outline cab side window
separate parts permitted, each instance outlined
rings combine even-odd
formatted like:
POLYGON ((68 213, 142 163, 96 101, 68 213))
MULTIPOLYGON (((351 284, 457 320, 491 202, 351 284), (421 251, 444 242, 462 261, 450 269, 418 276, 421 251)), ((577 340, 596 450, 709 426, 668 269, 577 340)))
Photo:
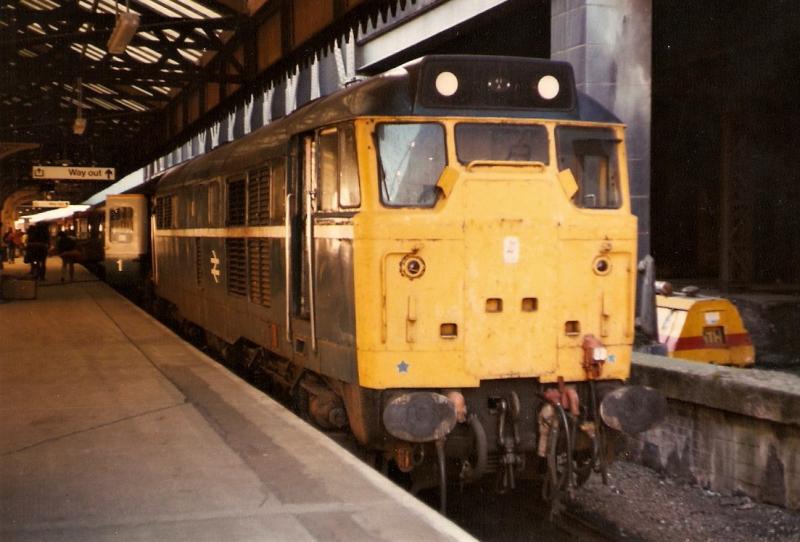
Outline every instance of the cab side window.
POLYGON ((318 186, 319 192, 318 209, 322 211, 334 211, 338 210, 337 199, 338 201, 338 130, 332 129, 324 131, 319 134, 317 147, 319 155, 318 186))
POLYGON ((339 205, 343 208, 356 208, 361 204, 355 133, 353 125, 342 126, 339 132, 339 205))
POLYGON ((353 209, 360 206, 360 193, 354 130, 352 125, 343 125, 338 127, 321 131, 318 135, 317 151, 318 155, 318 180, 317 184, 318 192, 318 210, 324 212, 332 212, 353 209))
POLYGON ((615 209, 621 207, 622 199, 618 158, 620 142, 611 129, 568 126, 558 126, 556 130, 556 138, 559 170, 570 169, 578 185, 578 191, 572 200, 576 207, 594 209, 615 209))

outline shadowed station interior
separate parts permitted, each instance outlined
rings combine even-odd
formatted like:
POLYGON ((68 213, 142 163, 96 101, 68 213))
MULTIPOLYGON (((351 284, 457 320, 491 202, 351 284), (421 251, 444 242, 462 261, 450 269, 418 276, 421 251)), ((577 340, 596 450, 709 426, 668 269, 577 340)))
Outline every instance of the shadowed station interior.
POLYGON ((125 538, 167 539, 527 539, 617 538, 623 532, 654 540, 660 524, 630 525, 642 503, 609 515, 580 496, 615 490, 609 475, 633 461, 676 483, 752 500, 758 515, 782 507, 776 540, 800 536, 800 213, 800 174, 792 167, 798 121, 800 6, 788 0, 681 6, 660 0, 22 0, 0 4, 0 222, 2 229, 0 308, 0 414, 0 538, 61 540, 125 538), (492 516, 483 518, 471 507, 488 492, 492 516))

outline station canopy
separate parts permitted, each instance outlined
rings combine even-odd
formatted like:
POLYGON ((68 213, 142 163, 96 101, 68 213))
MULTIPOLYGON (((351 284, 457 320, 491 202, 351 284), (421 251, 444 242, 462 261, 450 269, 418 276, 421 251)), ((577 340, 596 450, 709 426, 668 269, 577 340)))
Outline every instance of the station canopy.
MULTIPOLYGON (((316 2, 293 0, 0 0, 0 202, 10 193, 32 182, 30 175, 33 165, 82 166, 113 166, 121 176, 168 150, 175 133, 168 128, 174 119, 177 100, 209 84, 246 89, 257 82, 261 65, 253 66, 257 26, 280 10, 295 9, 301 4, 307 10, 318 10, 316 2), (109 52, 109 40, 118 30, 121 13, 139 19, 129 42, 116 55, 109 52), (240 53, 249 39, 250 55, 240 53)), ((315 31, 328 39, 344 25, 407 1, 323 0, 332 11, 326 27, 315 31)), ((285 36, 271 55, 280 60, 298 50, 313 50, 305 43, 287 42, 285 36)), ((80 188, 71 183, 69 189, 90 194, 107 185, 80 188)), ((61 194, 74 201, 79 195, 61 194)))

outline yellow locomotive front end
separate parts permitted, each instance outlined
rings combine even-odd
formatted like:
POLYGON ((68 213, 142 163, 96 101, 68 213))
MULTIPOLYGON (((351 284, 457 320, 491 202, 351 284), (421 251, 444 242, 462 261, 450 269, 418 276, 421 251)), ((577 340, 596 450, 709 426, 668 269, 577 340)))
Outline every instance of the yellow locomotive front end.
POLYGON ((378 142, 370 165, 376 177, 403 176, 396 187, 387 186, 396 195, 381 194, 381 182, 373 183, 375 191, 366 198, 378 204, 373 212, 361 213, 356 222, 356 304, 360 385, 370 388, 478 386, 483 379, 536 378, 543 382, 627 379, 633 333, 633 305, 635 282, 636 221, 628 206, 622 126, 495 120, 417 119, 373 119, 361 126, 366 140, 378 142), (391 173, 379 169, 393 157, 381 157, 381 145, 397 127, 409 135, 399 146, 410 150, 391 173), (521 160, 509 160, 499 151, 522 140, 516 151, 536 147, 521 160), (576 155, 572 148, 576 139, 596 154, 576 155), (587 365, 586 353, 589 343, 601 356, 587 365), (436 142, 416 142, 416 136, 435 134, 436 142), (592 167, 572 165, 575 161, 593 162, 592 167), (401 184, 420 182, 411 189, 401 184))
MULTIPOLYGON (((592 470, 603 470, 610 430, 641 431, 663 414, 663 401, 647 389, 623 387, 629 373, 633 338, 637 221, 631 213, 623 127, 619 122, 588 121, 564 112, 576 108, 574 95, 559 98, 559 86, 568 95, 572 76, 567 65, 551 62, 520 75, 529 65, 450 68, 446 59, 424 65, 417 76, 420 107, 415 115, 362 118, 356 121, 362 188, 362 210, 354 219, 354 269, 358 384, 362 389, 382 390, 380 405, 382 432, 354 429, 361 441, 382 449, 401 469, 423 477, 437 471, 443 488, 448 467, 464 483, 494 471, 500 490, 514 488, 518 476, 544 476, 547 496, 556 502, 561 491, 582 483, 592 470), (519 94, 537 90, 540 104, 553 100, 555 112, 519 114, 519 94), (517 114, 499 115, 491 106, 481 111, 479 101, 494 100, 517 114), (466 86, 455 113, 446 116, 443 104, 466 86), (470 82, 483 68, 503 74, 470 82), (439 466, 419 460, 433 455, 434 443, 439 466)), ((345 397, 349 412, 366 412, 365 407, 345 397)))

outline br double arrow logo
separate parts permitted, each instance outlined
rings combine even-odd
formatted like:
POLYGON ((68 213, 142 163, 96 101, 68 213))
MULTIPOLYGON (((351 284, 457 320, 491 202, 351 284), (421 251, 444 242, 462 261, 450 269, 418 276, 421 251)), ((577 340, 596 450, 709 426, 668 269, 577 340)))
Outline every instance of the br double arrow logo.
POLYGON ((210 264, 211 262, 211 269, 210 271, 215 283, 219 283, 219 278, 221 274, 219 267, 220 260, 217 256, 215 251, 213 249, 211 252, 210 264))

